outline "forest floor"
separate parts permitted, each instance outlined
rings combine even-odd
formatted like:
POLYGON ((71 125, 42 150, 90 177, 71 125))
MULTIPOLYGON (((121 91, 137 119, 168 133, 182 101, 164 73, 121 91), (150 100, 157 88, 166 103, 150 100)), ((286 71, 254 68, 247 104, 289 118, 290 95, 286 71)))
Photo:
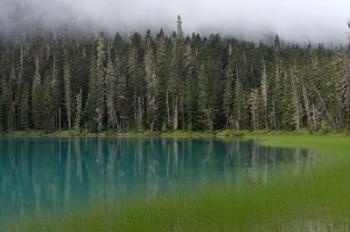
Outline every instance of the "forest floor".
POLYGON ((181 193, 171 194, 156 199, 128 201, 117 207, 98 205, 90 210, 77 213, 72 213, 59 217, 37 217, 17 223, 11 227, 13 231, 150 231, 349 231, 350 224, 350 138, 346 136, 324 136, 294 135, 282 136, 278 134, 255 136, 261 145, 294 148, 307 148, 317 153, 316 164, 300 173, 286 172, 271 179, 267 183, 253 182, 234 187, 229 187, 219 183, 215 186, 190 194, 181 193))

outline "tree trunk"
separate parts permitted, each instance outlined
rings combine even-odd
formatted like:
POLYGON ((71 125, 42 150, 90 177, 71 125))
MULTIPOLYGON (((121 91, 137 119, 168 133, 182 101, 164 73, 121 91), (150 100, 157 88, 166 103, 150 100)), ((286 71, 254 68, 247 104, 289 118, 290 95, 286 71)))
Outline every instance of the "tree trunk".
POLYGON ((174 118, 173 125, 173 129, 176 130, 178 129, 178 99, 177 94, 174 99, 174 118))
POLYGON ((313 132, 312 120, 311 115, 310 103, 309 102, 307 90, 304 85, 302 88, 302 89, 304 101, 305 107, 305 111, 307 116, 307 120, 308 126, 313 132))
POLYGON ((166 102, 167 118, 167 129, 168 127, 171 123, 170 111, 169 100, 169 92, 167 88, 166 93, 166 102))

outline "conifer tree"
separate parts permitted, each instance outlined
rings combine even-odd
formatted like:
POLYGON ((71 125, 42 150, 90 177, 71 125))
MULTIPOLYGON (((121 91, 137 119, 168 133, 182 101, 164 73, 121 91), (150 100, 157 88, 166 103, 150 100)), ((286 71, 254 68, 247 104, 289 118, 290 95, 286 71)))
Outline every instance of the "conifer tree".
POLYGON ((237 76, 235 82, 233 109, 233 119, 235 127, 235 129, 239 130, 245 126, 244 121, 245 123, 245 117, 244 119, 245 111, 245 103, 246 103, 244 90, 239 77, 238 70, 237 71, 237 76))
POLYGON ((300 100, 299 87, 299 79, 297 75, 297 71, 295 67, 294 66, 291 70, 290 76, 291 84, 292 95, 293 111, 294 111, 293 116, 293 121, 292 123, 295 129, 298 131, 301 129, 302 125, 302 120, 301 122, 302 114, 302 109, 300 100))
POLYGON ((209 78, 206 72, 205 66, 201 65, 198 75, 198 79, 199 97, 199 108, 200 112, 202 115, 202 120, 204 124, 204 129, 211 130, 209 131, 213 130, 214 125, 213 120, 213 110, 212 106, 210 102, 210 85, 209 78))
POLYGON ((165 36, 163 30, 157 35, 156 46, 156 63, 155 67, 156 71, 156 75, 157 81, 156 79, 157 87, 156 99, 157 109, 157 115, 158 129, 164 130, 168 129, 170 119, 168 111, 168 72, 168 65, 167 46, 165 36))
POLYGON ((72 105, 71 100, 72 102, 71 78, 72 80, 71 74, 71 70, 70 63, 67 52, 65 55, 64 64, 64 68, 63 74, 64 78, 64 87, 65 99, 65 103, 67 118, 67 124, 69 129, 72 129, 72 105))
POLYGON ((114 67, 112 61, 109 61, 107 67, 106 86, 107 90, 106 95, 107 108, 108 120, 108 128, 115 129, 117 129, 119 126, 116 109, 116 102, 117 84, 117 80, 114 70, 115 72, 114 67))
POLYGON ((266 71, 266 66, 264 61, 263 63, 263 72, 261 80, 261 90, 260 88, 261 93, 261 97, 264 119, 264 128, 267 129, 268 129, 268 91, 268 83, 266 71))
POLYGON ((197 89, 197 58, 190 44, 189 43, 186 45, 184 57, 185 55, 185 61, 186 77, 184 95, 184 108, 186 129, 190 130, 194 129, 196 121, 197 101, 198 90, 197 89))
POLYGON ((156 101, 157 85, 156 81, 157 81, 155 65, 155 56, 153 48, 153 43, 150 31, 148 31, 146 36, 144 61, 145 73, 146 82, 147 86, 146 97, 147 115, 148 125, 151 131, 153 132, 156 121, 156 109, 157 111, 156 101))
POLYGON ((116 107, 117 119, 119 123, 117 124, 118 128, 117 127, 118 131, 120 131, 126 129, 126 125, 128 124, 127 113, 127 84, 126 75, 123 71, 123 63, 118 55, 115 60, 115 64, 116 86, 116 107))
POLYGON ((96 63, 97 85, 97 91, 98 95, 97 100, 97 106, 96 110, 97 116, 97 129, 98 131, 102 131, 105 127, 106 109, 106 104, 105 100, 106 96, 106 88, 105 84, 106 78, 106 64, 107 60, 106 53, 106 41, 103 35, 101 33, 97 39, 97 43, 96 52, 97 54, 96 59, 96 63))
POLYGON ((42 110, 43 102, 43 92, 42 81, 40 71, 40 63, 38 55, 35 58, 35 62, 34 75, 33 79, 31 99, 32 113, 33 124, 34 128, 40 129, 44 129, 42 127, 42 121, 44 120, 42 116, 43 108, 42 110))
POLYGON ((250 105, 251 121, 253 130, 255 130, 259 129, 259 107, 260 103, 259 98, 259 90, 257 89, 253 89, 250 94, 248 99, 249 107, 250 105))
POLYGON ((23 84, 21 90, 20 101, 19 105, 20 111, 20 129, 24 130, 28 130, 29 128, 29 114, 30 110, 29 101, 30 97, 29 90, 30 89, 27 84, 23 84))
POLYGON ((2 89, 1 114, 3 121, 2 126, 2 130, 4 131, 8 131, 10 132, 14 130, 14 126, 13 128, 14 122, 14 117, 15 113, 14 108, 14 103, 12 98, 13 96, 12 90, 11 89, 7 83, 3 83, 2 85, 2 89))
POLYGON ((133 124, 134 128, 137 127, 137 129, 142 130, 144 121, 143 115, 144 103, 145 81, 144 74, 143 69, 144 71, 141 53, 141 38, 139 34, 135 33, 131 38, 128 54, 127 68, 128 90, 128 99, 130 102, 129 111, 133 117, 133 124))
POLYGON ((228 128, 232 126, 232 108, 233 98, 232 83, 234 76, 231 65, 229 64, 226 71, 226 76, 224 92, 223 99, 224 110, 225 114, 226 122, 226 128, 228 128))
POLYGON ((83 96, 83 93, 81 88, 80 91, 78 95, 76 97, 76 105, 75 109, 76 107, 75 114, 75 123, 74 125, 75 129, 80 129, 81 127, 81 120, 83 105, 83 101, 82 103, 83 99, 82 100, 83 96))
POLYGON ((41 129, 49 131, 51 131, 55 129, 55 125, 54 118, 55 117, 53 107, 53 97, 51 85, 51 80, 50 78, 51 76, 49 71, 44 77, 43 80, 41 98, 41 125, 41 129))
POLYGON ((349 53, 350 47, 349 47, 344 51, 343 70, 342 85, 343 105, 343 110, 344 117, 343 115, 345 126, 348 128, 350 128, 350 57, 349 53))
POLYGON ((184 98, 183 100, 184 82, 184 66, 183 62, 184 58, 184 41, 182 27, 182 20, 179 14, 177 21, 177 26, 176 33, 174 36, 172 55, 171 76, 171 89, 172 97, 173 129, 177 130, 179 126, 179 114, 182 114, 183 104, 184 98), (182 110, 179 113, 179 107, 182 110))
POLYGON ((95 56, 92 56, 91 59, 90 63, 89 78, 89 86, 88 97, 86 106, 85 111, 85 113, 87 117, 87 127, 91 129, 89 130, 96 131, 97 129, 96 125, 97 119, 98 97, 98 81, 96 67, 96 60, 95 56))

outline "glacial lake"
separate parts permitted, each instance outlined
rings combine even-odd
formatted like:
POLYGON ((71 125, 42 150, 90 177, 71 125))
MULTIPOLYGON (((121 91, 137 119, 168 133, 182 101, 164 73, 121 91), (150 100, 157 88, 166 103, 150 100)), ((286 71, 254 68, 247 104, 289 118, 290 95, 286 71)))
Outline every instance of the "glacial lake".
POLYGON ((250 181, 267 182, 274 176, 279 175, 285 172, 298 173, 313 165, 314 155, 305 149, 287 149, 261 146, 254 140, 238 140, 225 141, 218 139, 185 139, 151 138, 77 138, 31 137, 0 137, 0 224, 12 221, 38 213, 59 214, 73 210, 80 210, 100 202, 104 204, 117 204, 122 201, 138 198, 152 199, 167 193, 177 191, 198 191, 202 188, 214 187, 218 184, 231 185, 240 185, 250 181))

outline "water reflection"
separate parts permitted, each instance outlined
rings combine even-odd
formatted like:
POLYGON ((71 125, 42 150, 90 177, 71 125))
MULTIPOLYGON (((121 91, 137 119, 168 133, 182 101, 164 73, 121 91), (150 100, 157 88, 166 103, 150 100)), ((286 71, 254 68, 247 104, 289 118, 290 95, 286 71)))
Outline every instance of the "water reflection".
POLYGON ((231 185, 251 180, 267 182, 270 176, 278 174, 282 168, 289 167, 290 172, 299 172, 312 163, 313 156, 306 150, 298 149, 286 149, 262 147, 253 141, 238 141, 228 142, 212 139, 180 139, 108 138, 15 138, 5 137, 0 139, 0 221, 10 216, 17 217, 37 211, 47 210, 56 213, 68 208, 86 206, 99 200, 109 202, 135 196, 140 196, 148 198, 154 197, 165 191, 171 191, 175 189, 182 189, 189 190, 219 182, 231 185))

